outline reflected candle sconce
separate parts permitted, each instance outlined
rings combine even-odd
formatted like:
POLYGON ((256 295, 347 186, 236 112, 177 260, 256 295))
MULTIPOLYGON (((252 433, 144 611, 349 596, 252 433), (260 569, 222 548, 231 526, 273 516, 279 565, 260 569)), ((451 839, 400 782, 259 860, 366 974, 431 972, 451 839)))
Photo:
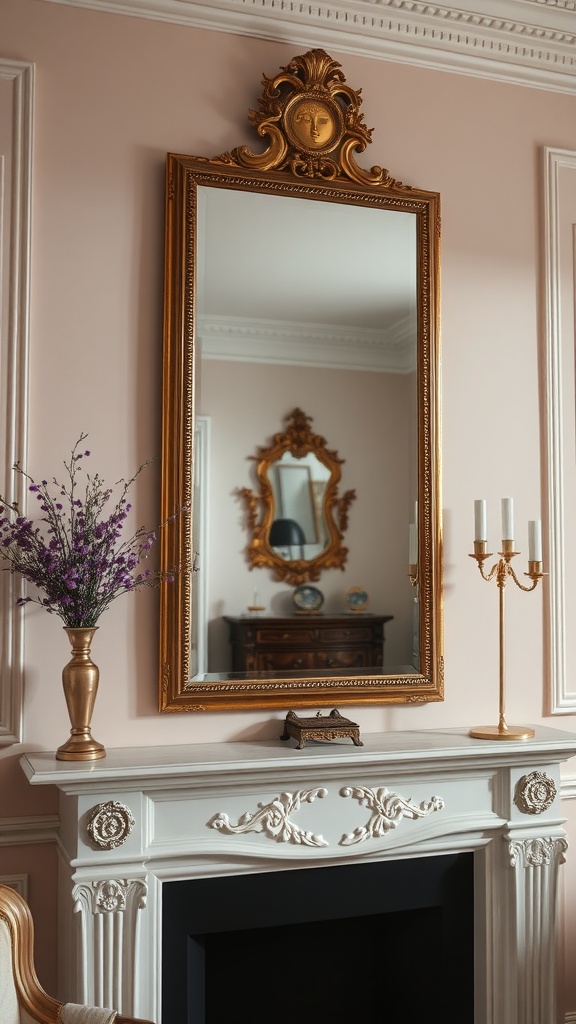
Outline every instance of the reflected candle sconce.
POLYGON ((502 548, 499 559, 487 573, 484 568, 484 562, 493 555, 487 551, 486 500, 480 498, 474 502, 475 537, 473 554, 468 555, 476 560, 482 578, 488 582, 495 579, 499 592, 499 725, 474 728, 469 731, 470 736, 483 739, 531 739, 534 735, 534 729, 522 726, 507 726, 505 711, 505 590, 508 580, 512 579, 518 588, 525 592, 533 591, 545 574, 542 570, 542 551, 541 524, 539 520, 529 522, 529 539, 528 570, 525 574, 531 581, 530 585, 524 585, 518 577, 511 563, 513 558, 521 552, 515 551, 513 498, 502 498, 502 548))

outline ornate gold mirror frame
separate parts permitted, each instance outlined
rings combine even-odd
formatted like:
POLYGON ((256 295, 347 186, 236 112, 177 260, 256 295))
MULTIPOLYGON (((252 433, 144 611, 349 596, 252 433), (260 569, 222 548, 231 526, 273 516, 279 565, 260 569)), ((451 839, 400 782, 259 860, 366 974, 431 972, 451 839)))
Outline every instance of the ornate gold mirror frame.
POLYGON ((327 448, 325 439, 311 430, 312 418, 296 407, 288 417, 287 430, 274 435, 273 444, 267 448, 261 448, 256 456, 257 466, 258 493, 246 487, 240 489, 239 493, 246 503, 249 528, 251 535, 247 550, 249 568, 269 567, 273 570, 275 578, 296 586, 306 582, 317 581, 322 571, 331 568, 344 568, 348 552, 342 542, 348 522, 348 510, 356 491, 350 490, 338 495, 342 461, 336 452, 327 448), (321 513, 328 537, 325 546, 319 555, 309 560, 282 558, 271 545, 271 529, 274 517, 275 505, 271 477, 272 468, 287 452, 297 460, 313 453, 330 472, 322 499, 321 513))
POLYGON ((369 669, 300 673, 259 673, 256 677, 230 673, 192 677, 193 573, 180 572, 172 583, 163 583, 160 590, 160 711, 189 711, 332 706, 338 704, 421 703, 443 699, 440 470, 439 429, 439 277, 440 195, 408 186, 393 179, 385 169, 375 166, 365 171, 356 162, 354 153, 363 151, 372 138, 360 112, 361 94, 347 86, 339 64, 320 49, 296 57, 273 78, 263 77, 263 91, 258 110, 249 112, 249 120, 261 138, 269 140, 265 151, 257 155, 244 145, 214 158, 167 154, 162 470, 162 521, 171 520, 161 539, 161 567, 168 572, 174 566, 191 566, 194 560, 193 515, 173 515, 179 508, 194 507, 195 345, 198 212, 198 189, 204 187, 301 198, 311 202, 334 203, 410 213, 416 220, 417 273, 418 565, 412 580, 419 608, 419 664, 387 675, 369 669))

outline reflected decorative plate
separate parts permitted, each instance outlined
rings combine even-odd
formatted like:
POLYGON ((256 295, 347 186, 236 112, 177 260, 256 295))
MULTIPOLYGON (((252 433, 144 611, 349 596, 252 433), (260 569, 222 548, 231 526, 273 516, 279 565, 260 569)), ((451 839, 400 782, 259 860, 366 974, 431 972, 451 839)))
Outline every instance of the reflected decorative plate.
POLYGON ((298 611, 307 612, 318 612, 322 606, 324 601, 324 597, 321 591, 317 588, 306 584, 302 584, 295 589, 293 596, 293 601, 298 611))
POLYGON ((353 612, 358 612, 365 611, 369 600, 369 595, 362 587, 351 587, 346 594, 346 603, 348 611, 353 612))

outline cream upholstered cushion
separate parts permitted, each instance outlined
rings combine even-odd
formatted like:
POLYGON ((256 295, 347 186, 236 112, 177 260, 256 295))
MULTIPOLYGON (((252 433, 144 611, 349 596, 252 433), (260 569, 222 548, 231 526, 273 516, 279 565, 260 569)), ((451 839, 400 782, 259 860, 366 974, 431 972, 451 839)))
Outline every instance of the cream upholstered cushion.
POLYGON ((112 1024, 116 1020, 117 1012, 109 1009, 89 1007, 71 1003, 66 1003, 60 1008, 59 1021, 63 1024, 112 1024))
POLYGON ((20 1024, 19 1007, 13 973, 13 959, 11 939, 7 922, 0 918, 0 1021, 4 1024, 20 1024))

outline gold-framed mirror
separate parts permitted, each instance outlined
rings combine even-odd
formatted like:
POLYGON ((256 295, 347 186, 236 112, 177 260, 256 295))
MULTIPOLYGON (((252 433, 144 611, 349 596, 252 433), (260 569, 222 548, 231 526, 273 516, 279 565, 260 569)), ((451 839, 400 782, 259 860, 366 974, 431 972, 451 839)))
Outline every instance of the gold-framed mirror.
MULTIPOLYGON (((443 697, 439 383, 439 281, 440 195, 402 184, 377 165, 366 171, 355 160, 372 140, 360 112, 361 94, 347 85, 339 64, 319 49, 295 58, 273 78, 263 77, 263 95, 248 118, 265 144, 262 154, 243 146, 213 158, 169 153, 166 168, 166 247, 163 380, 162 505, 161 569, 191 566, 199 553, 197 572, 181 571, 160 587, 160 710, 175 712, 442 701, 443 697), (331 412, 330 443, 346 459, 348 491, 357 490, 358 533, 349 550, 356 559, 363 546, 376 594, 382 577, 388 587, 373 620, 386 620, 392 646, 394 629, 404 630, 392 661, 341 668, 239 672, 199 659, 204 622, 219 629, 227 616, 241 616, 242 608, 226 605, 227 586, 207 583, 213 561, 202 547, 202 535, 217 522, 222 535, 245 528, 238 514, 238 479, 226 456, 246 420, 277 405, 277 421, 301 407, 318 420, 314 397, 331 412), (204 385, 212 379, 212 398, 229 387, 235 418, 224 427, 214 406, 204 407, 204 385), (210 416, 220 445, 210 460, 201 439, 199 412, 210 416), (273 364, 275 379, 248 394, 264 364, 273 364), (216 475, 225 479, 223 497, 213 498, 206 483, 216 475), (227 362, 233 365, 234 384, 222 384, 227 362), (365 428, 359 451, 350 453, 352 438, 365 428), (327 384, 338 376, 339 397, 330 398, 327 384), (368 481, 380 489, 355 485, 364 467, 368 481), (387 536, 392 547, 379 564, 378 555, 387 536), (369 537, 368 523, 379 522, 378 532, 369 537), (249 315, 244 304, 255 283, 249 315), (372 389, 385 383, 386 399, 372 389), (210 474, 201 474, 203 461, 210 461, 210 474), (399 478, 390 476, 390 462, 399 470, 399 478)), ((226 578, 251 572, 243 542, 225 558, 226 578)), ((321 634, 322 617, 309 624, 311 646, 321 634)))
POLYGON ((275 578, 296 586, 320 579, 321 573, 332 568, 344 568, 348 552, 342 541, 348 522, 348 509, 356 497, 354 489, 339 493, 342 460, 336 451, 329 449, 324 437, 312 430, 312 418, 296 407, 286 418, 286 429, 275 434, 271 445, 260 448, 255 456, 257 488, 241 487, 238 492, 246 504, 249 534, 247 554, 249 568, 271 568, 275 578))

